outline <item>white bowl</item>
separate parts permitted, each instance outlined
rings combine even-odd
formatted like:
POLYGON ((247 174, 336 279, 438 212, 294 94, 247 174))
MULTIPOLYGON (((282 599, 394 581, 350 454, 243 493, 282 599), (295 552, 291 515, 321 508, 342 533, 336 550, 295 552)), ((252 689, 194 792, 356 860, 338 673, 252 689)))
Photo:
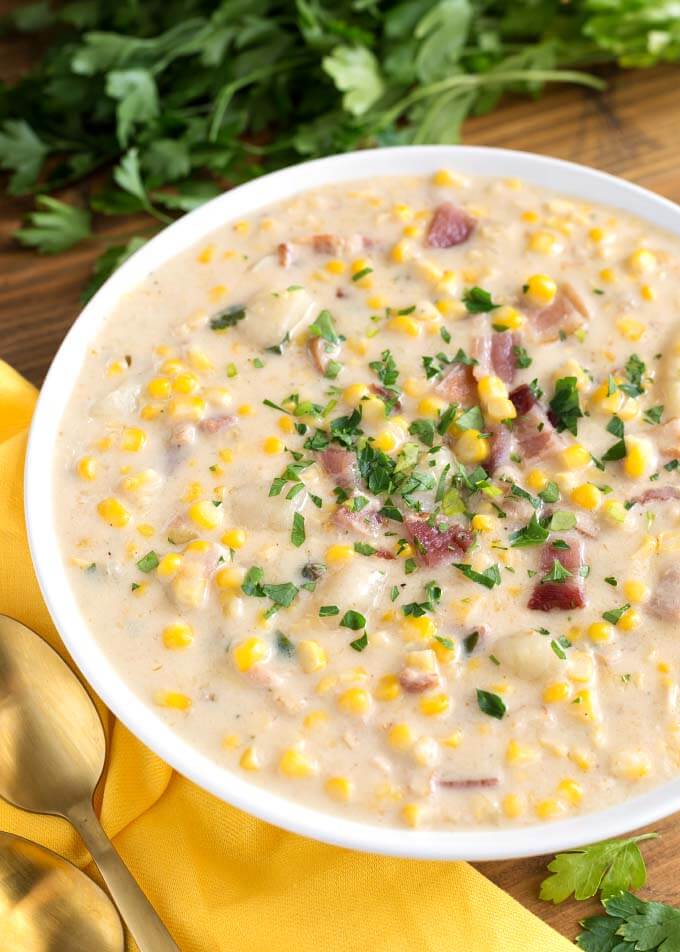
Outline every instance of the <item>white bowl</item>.
POLYGON ((465 831, 407 831, 349 820, 302 805, 251 783, 207 758, 171 730, 158 713, 133 693, 86 626, 70 586, 55 527, 55 495, 53 481, 54 446, 73 383, 92 340, 96 338, 118 298, 144 280, 148 273, 231 219, 239 219, 262 207, 320 185, 381 175, 427 174, 445 166, 464 173, 498 177, 517 177, 535 185, 621 209, 680 236, 680 208, 669 201, 615 177, 568 162, 526 153, 491 148, 420 146, 365 151, 321 159, 273 173, 225 193, 177 221, 144 246, 105 283, 76 320, 62 344, 46 377, 32 422, 26 462, 25 503, 30 548, 40 587, 57 629, 80 670, 108 707, 138 738, 175 769, 222 800, 285 829, 343 847, 412 858, 490 860, 549 853, 615 836, 669 815, 680 808, 680 778, 608 809, 551 823, 465 831))

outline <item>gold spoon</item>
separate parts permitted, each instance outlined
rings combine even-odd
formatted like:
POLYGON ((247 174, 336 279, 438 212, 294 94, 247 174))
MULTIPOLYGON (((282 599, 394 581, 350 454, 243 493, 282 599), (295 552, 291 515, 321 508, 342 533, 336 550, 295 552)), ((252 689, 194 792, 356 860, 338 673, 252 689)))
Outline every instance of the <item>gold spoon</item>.
POLYGON ((0 614, 0 796, 21 809, 64 817, 76 828, 98 867, 120 913, 142 952, 179 952, 178 948, 101 827, 93 809, 92 798, 104 768, 106 749, 105 736, 97 711, 79 680, 53 649, 36 634, 16 620, 0 614))
POLYGON ((0 832, 0 929, 3 952, 74 952, 124 952, 124 938, 120 920, 107 896, 95 883, 74 866, 61 857, 37 844, 11 834, 0 832))

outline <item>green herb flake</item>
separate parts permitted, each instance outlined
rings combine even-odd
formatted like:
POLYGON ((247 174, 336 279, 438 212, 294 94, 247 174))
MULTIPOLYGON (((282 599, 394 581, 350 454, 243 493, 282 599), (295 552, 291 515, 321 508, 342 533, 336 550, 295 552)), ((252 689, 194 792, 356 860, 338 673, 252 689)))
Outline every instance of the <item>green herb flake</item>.
POLYGON ((159 558, 155 551, 152 550, 138 560, 136 564, 139 570, 145 573, 148 573, 159 566, 159 558))
POLYGON ((500 305, 493 302, 492 297, 490 292, 477 286, 468 289, 464 292, 462 300, 468 312, 473 314, 486 313, 498 308, 500 305))
POLYGON ((478 705, 481 711, 486 714, 499 720, 503 718, 507 710, 505 703, 500 696, 494 693, 479 689, 477 689, 476 693, 478 705))
POLYGON ((306 537, 304 516, 300 512, 295 512, 293 516, 293 521, 291 533, 291 541, 294 546, 299 547, 304 543, 306 537))
POLYGON ((353 631, 358 631, 365 627, 366 621, 364 615, 357 611, 353 610, 348 610, 344 614, 340 623, 340 627, 348 628, 353 631))
POLYGON ((355 640, 350 642, 350 647, 359 652, 363 651, 368 645, 368 636, 365 630, 364 632, 359 638, 355 640))
POLYGON ((229 307, 210 318, 209 326, 214 331, 220 331, 235 326, 246 317, 246 311, 244 307, 239 305, 235 305, 229 307))

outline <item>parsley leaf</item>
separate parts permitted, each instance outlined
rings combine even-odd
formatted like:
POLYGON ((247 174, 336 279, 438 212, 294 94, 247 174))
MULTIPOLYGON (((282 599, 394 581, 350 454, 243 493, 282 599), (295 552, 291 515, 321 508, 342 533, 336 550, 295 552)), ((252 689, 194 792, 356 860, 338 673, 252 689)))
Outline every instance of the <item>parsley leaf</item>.
POLYGON ((533 361, 525 348, 518 345, 513 345, 512 352, 515 358, 515 364, 518 369, 526 369, 531 365, 533 361))
POLYGON ((332 316, 328 310, 324 309, 319 314, 313 323, 309 325, 308 330, 312 335, 320 337, 332 344, 336 344, 340 341, 335 328, 332 316))
POLYGON ((23 244, 34 248, 41 254, 53 254, 66 250, 90 236, 91 217, 89 211, 65 203, 46 195, 40 195, 36 200, 37 210, 28 214, 26 220, 27 224, 15 232, 14 237, 23 244))
POLYGON ((524 547, 541 544, 546 541, 549 535, 549 530, 540 523, 536 513, 533 513, 529 522, 526 526, 516 531, 511 533, 510 538, 511 547, 524 547))
POLYGON ((293 516, 293 521, 291 533, 291 541, 294 546, 298 547, 303 544, 306 538, 304 517, 300 512, 295 512, 293 516))
POLYGON ((477 689, 476 692, 478 705, 481 711, 486 714, 497 719, 502 719, 507 711, 507 707, 501 697, 493 692, 477 689))
POLYGON ((22 195, 30 191, 38 179, 44 160, 50 148, 41 140, 30 125, 23 119, 7 119, 0 127, 0 168, 13 173, 10 179, 8 189, 9 194, 16 196, 22 195))
POLYGON ((246 317, 246 312, 244 307, 239 305, 232 305, 210 318, 210 328, 215 331, 219 331, 234 326, 246 317))
POLYGON ((494 303, 490 292, 479 287, 475 286, 468 289, 464 292, 462 300, 468 312, 474 314, 484 313, 489 312, 501 306, 494 303))
POLYGON ((641 888, 647 879, 644 862, 637 843, 657 837, 656 833, 637 835, 629 839, 604 841, 600 843, 558 854, 547 867, 551 874, 540 885, 540 899, 558 904, 573 894, 577 900, 591 898, 599 892, 604 900, 625 890, 641 888))
POLYGON ((563 377, 556 381, 554 394, 549 405, 558 433, 567 430, 575 436, 577 435, 577 422, 583 415, 580 405, 576 377, 563 377))
POLYGON ((347 610, 340 621, 340 626, 347 628, 353 631, 358 631, 365 627, 366 621, 364 615, 357 611, 353 610, 347 610))
POLYGON ((487 568, 481 573, 474 570, 469 564, 461 563, 452 563, 467 578, 487 588, 491 589, 495 586, 501 584, 500 570, 497 564, 492 565, 487 568))

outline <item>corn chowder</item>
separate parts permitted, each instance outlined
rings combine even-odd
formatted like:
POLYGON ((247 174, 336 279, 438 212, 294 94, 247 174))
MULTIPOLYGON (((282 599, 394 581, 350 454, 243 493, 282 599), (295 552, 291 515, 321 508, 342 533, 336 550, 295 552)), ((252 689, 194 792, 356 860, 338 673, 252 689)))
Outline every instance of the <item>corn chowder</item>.
POLYGON ((372 822, 439 829, 552 820, 617 802, 677 774, 680 763, 678 691, 680 595, 680 355, 679 240, 631 217, 512 181, 467 179, 444 169, 431 178, 389 178, 317 190, 232 223, 160 269, 120 301, 77 378, 56 454, 59 531, 82 613, 119 672, 180 734, 216 761, 289 798, 372 822))

